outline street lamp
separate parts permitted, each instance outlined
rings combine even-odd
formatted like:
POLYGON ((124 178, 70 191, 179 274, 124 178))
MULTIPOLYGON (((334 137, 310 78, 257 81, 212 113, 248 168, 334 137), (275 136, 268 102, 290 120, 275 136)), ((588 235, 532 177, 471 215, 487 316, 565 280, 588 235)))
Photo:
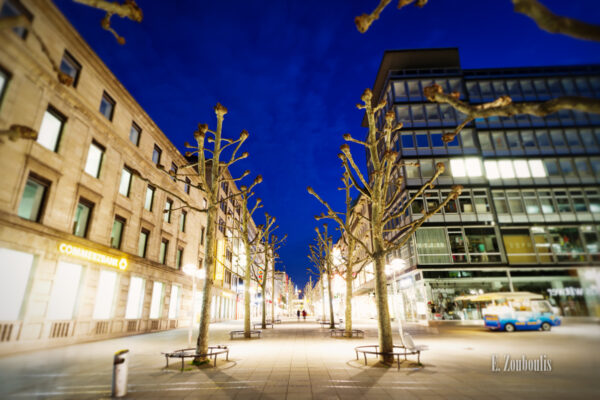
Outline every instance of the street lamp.
POLYGON ((390 272, 392 275, 392 289, 393 293, 392 302, 394 314, 396 319, 398 323, 398 329, 402 341, 403 339, 403 329, 398 308, 396 304, 397 288, 396 275, 396 271, 400 271, 404 268, 406 264, 404 260, 398 258, 394 258, 390 264, 386 265, 386 272, 389 276, 390 272))
POLYGON ((187 275, 192 277, 192 300, 191 315, 191 319, 188 330, 188 346, 191 346, 192 340, 192 335, 193 325, 195 321, 195 315, 196 293, 196 278, 200 279, 204 279, 206 277, 206 273, 204 269, 199 269, 193 264, 187 264, 183 266, 182 271, 187 275))

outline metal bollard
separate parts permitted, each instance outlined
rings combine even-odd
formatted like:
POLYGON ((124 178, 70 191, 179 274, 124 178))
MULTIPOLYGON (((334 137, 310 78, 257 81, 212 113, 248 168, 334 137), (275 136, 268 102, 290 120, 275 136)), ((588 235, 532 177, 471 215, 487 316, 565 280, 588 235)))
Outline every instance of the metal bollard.
POLYGON ((129 350, 120 350, 114 354, 113 369, 112 392, 112 397, 124 397, 127 393, 128 367, 128 356, 129 350))

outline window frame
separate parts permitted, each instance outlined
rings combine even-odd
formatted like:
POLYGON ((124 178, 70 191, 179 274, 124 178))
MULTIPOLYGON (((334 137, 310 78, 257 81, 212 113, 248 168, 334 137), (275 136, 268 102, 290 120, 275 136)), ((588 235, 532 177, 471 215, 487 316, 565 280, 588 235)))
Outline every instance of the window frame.
POLYGON ((82 66, 72 54, 66 49, 65 49, 59 66, 59 70, 74 79, 71 85, 74 88, 76 88, 82 71, 82 66), (67 73, 62 69, 62 65, 64 60, 71 64, 74 68, 76 72, 74 77, 73 77, 67 73))
POLYGON ((122 246, 123 240, 123 236, 125 229, 126 223, 126 219, 116 214, 113 220, 113 227, 111 228, 110 247, 116 249, 120 250, 122 246), (115 224, 117 221, 121 223, 121 229, 118 242, 117 247, 113 246, 113 232, 115 224))
POLYGON ((40 132, 45 117, 47 113, 58 120, 60 122, 60 126, 59 130, 56 135, 56 140, 54 145, 54 149, 50 149, 43 144, 39 142, 39 133, 37 138, 36 143, 45 148, 53 152, 58 153, 58 152, 65 127, 68 118, 55 107, 50 104, 49 103, 42 119, 39 130, 40 132))
POLYGON ((110 121, 112 122, 113 120, 115 110, 116 106, 116 101, 105 91, 103 91, 103 92, 99 109, 99 112, 104 116, 110 121), (110 116, 108 116, 101 111, 103 100, 107 100, 105 101, 112 106, 110 112, 110 116))
POLYGON ((51 185, 51 181, 48 180, 32 172, 30 172, 25 182, 21 195, 21 201, 19 202, 19 206, 17 210, 17 214, 19 217, 33 222, 40 223, 45 212, 48 199, 48 195, 51 185), (39 207, 36 213, 36 218, 34 219, 26 218, 20 215, 19 212, 20 207, 27 184, 30 180, 38 185, 43 187, 43 191, 39 207))
POLYGON ((75 209, 75 213, 73 217, 73 228, 71 233, 76 236, 83 238, 88 238, 89 234, 94 211, 95 204, 91 201, 81 196, 78 201, 75 209), (77 215, 77 210, 80 204, 88 208, 89 210, 87 218, 85 224, 83 235, 78 235, 77 232, 79 224, 76 219, 77 215))
POLYGON ((106 153, 106 148, 98 142, 96 140, 92 140, 89 147, 88 148, 88 152, 85 165, 84 166, 84 172, 96 179, 100 179, 104 157, 105 151, 106 153), (91 174, 90 172, 86 171, 90 154, 90 149, 91 151, 92 146, 94 146, 101 150, 100 158, 98 162, 98 165, 96 175, 91 174))
POLYGON ((130 128, 129 138, 130 142, 134 144, 137 147, 139 147, 142 131, 141 127, 133 121, 132 120, 132 124, 130 128), (136 131, 137 133, 137 138, 136 142, 133 142, 131 137, 131 133, 132 131, 136 131))

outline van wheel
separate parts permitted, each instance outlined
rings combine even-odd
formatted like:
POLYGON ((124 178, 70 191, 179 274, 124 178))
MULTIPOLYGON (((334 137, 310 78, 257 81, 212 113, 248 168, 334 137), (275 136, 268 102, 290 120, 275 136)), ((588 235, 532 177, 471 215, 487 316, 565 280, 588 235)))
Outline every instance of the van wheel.
POLYGON ((542 331, 550 331, 551 329, 551 325, 547 322, 543 322, 541 326, 542 331))
POLYGON ((507 323, 504 328, 506 332, 514 332, 515 330, 515 326, 513 324, 509 323, 507 323))

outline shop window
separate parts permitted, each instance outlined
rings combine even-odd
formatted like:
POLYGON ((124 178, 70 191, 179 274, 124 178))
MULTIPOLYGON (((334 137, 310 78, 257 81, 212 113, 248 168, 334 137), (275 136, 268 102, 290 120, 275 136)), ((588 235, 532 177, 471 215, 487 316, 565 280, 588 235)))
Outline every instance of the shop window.
POLYGON ((51 151, 56 152, 58 148, 59 141, 63 131, 66 117, 50 106, 44 114, 38 135, 37 142, 44 147, 51 151))
POLYGON ((163 305, 163 297, 164 283, 154 281, 153 284, 149 319, 157 319, 161 317, 163 305))
POLYGON ((135 146, 139 146, 141 135, 142 130, 141 129, 135 122, 132 122, 132 125, 130 129, 129 139, 135 146))
POLYGON ((84 171, 90 175, 95 178, 99 178, 103 157, 105 150, 103 146, 94 141, 91 142, 89 149, 85 167, 84 171))
POLYGON ((110 243, 112 248, 119 249, 121 248, 122 236, 126 221, 125 219, 119 216, 115 216, 111 233, 110 243))
POLYGON ((441 264, 450 263, 451 261, 446 240, 445 228, 423 228, 416 231, 416 243, 419 263, 426 264, 441 264))
MULTIPOLYGON (((1 9, 0 10, 0 18, 14 17, 21 15, 25 15, 30 23, 33 19, 33 15, 24 7, 20 1, 16 0, 5 0, 1 9)), ((23 27, 13 27, 13 32, 23 39, 25 39, 28 33, 27 28, 23 27)))
POLYGON ((96 299, 94 304, 93 319, 100 320, 110 319, 112 316, 112 308, 117 279, 117 274, 115 271, 101 270, 98 282, 98 287, 96 295, 96 299))
POLYGON ((551 238, 552 248, 553 253, 556 255, 559 262, 578 262, 585 261, 585 257, 582 242, 577 228, 573 227, 572 228, 566 227, 558 227, 554 228, 549 228, 548 231, 551 238))
POLYGON ((130 282, 127 301, 125 319, 137 319, 141 318, 143 304, 145 280, 143 278, 132 276, 130 282))
POLYGON ((150 233, 147 229, 142 229, 140 233, 139 239, 138 242, 138 256, 144 258, 146 257, 147 246, 150 233))
POLYGON ((467 238, 468 250, 471 258, 471 262, 496 262, 501 261, 498 245, 495 232, 493 228, 465 228, 465 234, 467 238))
POLYGON ((60 71, 72 78, 72 86, 76 88, 78 81, 82 67, 77 61, 69 52, 65 50, 60 65, 60 71))
POLYGON ((164 222, 169 223, 171 222, 171 216, 173 204, 173 202, 171 199, 167 199, 165 203, 165 206, 163 212, 163 216, 164 222))
POLYGON ((159 263, 162 264, 166 264, 168 250, 169 242, 167 239, 162 239, 161 241, 159 253, 159 263))
POLYGON ((105 92, 103 92, 99 109, 100 113, 106 117, 109 121, 112 121, 115 107, 116 103, 112 97, 105 92))
POLYGON ((132 174, 130 169, 126 166, 124 166, 122 170, 120 182, 119 187, 119 193, 125 197, 129 197, 131 184, 131 180, 132 174))
POLYGON ((583 236, 585 243, 585 248, 587 253, 592 261, 600 261, 600 245, 599 234, 598 230, 591 226, 582 226, 581 228, 583 236))
POLYGON ((87 237, 88 229, 91 216, 94 205, 90 202, 82 198, 81 198, 77 206, 75 213, 72 233, 76 236, 83 237, 87 237))
POLYGON ((503 230, 502 235, 505 249, 509 263, 513 264, 526 263, 536 263, 537 259, 531 237, 528 229, 512 229, 510 230, 503 230))
POLYGON ((21 218, 27 219, 36 222, 40 222, 44 208, 47 194, 50 183, 47 181, 30 175, 26 183, 21 200, 19 205, 18 214, 21 218))
POLYGON ((20 319, 21 315, 21 311, 34 260, 33 254, 13 250, 5 248, 0 248, 0 277, 0 305, 0 321, 15 321, 20 319))
POLYGON ((185 232, 186 222, 187 214, 188 213, 184 210, 183 209, 180 215, 179 226, 179 231, 181 232, 185 232))
POLYGON ((153 207, 153 203, 155 191, 155 188, 149 185, 148 184, 146 191, 144 206, 146 210, 151 212, 153 207))
POLYGON ((48 320, 69 320, 73 319, 79 287, 82 269, 81 265, 64 262, 60 261, 53 280, 47 314, 46 316, 48 320))

